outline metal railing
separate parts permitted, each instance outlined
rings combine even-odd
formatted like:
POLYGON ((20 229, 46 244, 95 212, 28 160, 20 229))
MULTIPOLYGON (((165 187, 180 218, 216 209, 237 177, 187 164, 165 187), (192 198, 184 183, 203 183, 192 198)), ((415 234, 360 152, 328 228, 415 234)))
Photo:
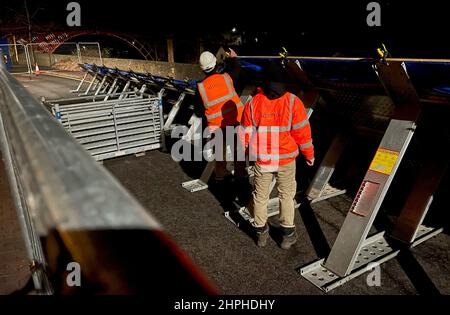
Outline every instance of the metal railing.
POLYGON ((21 64, 21 65, 26 66, 26 71, 20 71, 16 73, 32 73, 31 60, 29 54, 29 50, 27 46, 23 44, 0 44, 0 50, 5 47, 9 49, 15 48, 14 49, 15 63, 17 64, 21 64), (25 64, 22 64, 23 61, 24 60, 20 61, 19 58, 18 48, 22 48, 23 53, 25 60, 25 64))
POLYGON ((72 56, 75 58, 74 63, 80 64, 88 61, 97 63, 99 65, 103 65, 103 58, 101 48, 99 42, 66 42, 62 43, 56 42, 37 42, 39 43, 18 44, 0 44, 0 50, 4 49, 13 50, 14 60, 8 60, 8 62, 12 62, 14 67, 13 72, 18 73, 33 73, 37 62, 40 67, 43 66, 55 70, 55 60, 54 55, 58 55, 70 57, 72 56), (67 54, 67 51, 59 53, 48 51, 56 45, 63 46, 73 46, 72 54, 67 54), (86 55, 86 46, 94 46, 96 52, 95 56, 86 55))
POLYGON ((52 284, 62 282, 61 278, 55 278, 61 268, 66 272, 66 266, 55 265, 55 258, 63 252, 80 265, 84 283, 90 283, 90 293, 133 293, 146 291, 146 284, 151 288, 157 284, 160 292, 165 290, 211 293, 216 291, 189 261, 165 235, 159 223, 131 195, 70 136, 47 110, 33 98, 15 78, 1 64, 0 69, 0 141, 10 183, 28 251, 35 287, 42 293, 72 292, 62 284, 52 291, 52 284), (165 269, 176 266, 176 272, 165 269), (138 266, 150 268, 142 271, 138 266), (47 275, 54 281, 47 282, 47 275))
POLYGON ((75 49, 76 53, 77 60, 79 64, 84 62, 83 59, 84 58, 98 59, 99 65, 103 65, 103 61, 101 49, 99 42, 65 42, 61 43, 57 42, 39 42, 37 43, 29 43, 25 45, 26 52, 29 57, 30 67, 32 68, 34 64, 37 60, 34 59, 34 52, 43 53, 43 50, 47 54, 58 54, 55 52, 48 52, 46 46, 52 47, 56 45, 60 45, 57 47, 71 45, 75 49), (85 48, 85 46, 95 46, 96 51, 98 52, 98 56, 83 56, 84 49, 79 48, 81 47, 85 48), (36 46, 38 48, 32 48, 36 46))

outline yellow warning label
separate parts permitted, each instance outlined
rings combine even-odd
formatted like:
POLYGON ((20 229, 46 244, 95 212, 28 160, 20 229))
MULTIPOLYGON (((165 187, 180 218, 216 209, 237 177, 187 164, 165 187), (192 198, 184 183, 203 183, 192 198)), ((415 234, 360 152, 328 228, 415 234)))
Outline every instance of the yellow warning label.
POLYGON ((386 175, 390 175, 398 158, 399 154, 399 152, 381 148, 380 147, 377 151, 375 156, 370 166, 369 170, 370 170, 381 173, 386 175))

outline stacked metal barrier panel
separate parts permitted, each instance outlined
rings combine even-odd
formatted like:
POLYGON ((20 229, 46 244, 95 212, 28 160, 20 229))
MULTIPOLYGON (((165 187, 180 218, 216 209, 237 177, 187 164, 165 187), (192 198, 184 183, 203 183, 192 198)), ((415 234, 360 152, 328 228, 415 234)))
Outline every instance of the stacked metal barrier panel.
POLYGON ((195 95, 195 83, 146 74, 127 71, 88 64, 79 65, 86 73, 76 90, 70 91, 78 96, 61 99, 49 100, 43 99, 43 103, 47 106, 70 134, 98 161, 130 154, 138 154, 146 151, 160 148, 164 146, 164 135, 170 131, 174 124, 174 120, 179 111, 186 94, 195 95))
POLYGON ((102 160, 129 154, 133 154, 150 150, 156 149, 161 147, 161 110, 159 97, 136 97, 122 100, 116 100, 100 102, 84 103, 60 106, 55 106, 55 113, 66 130, 97 160, 102 160))

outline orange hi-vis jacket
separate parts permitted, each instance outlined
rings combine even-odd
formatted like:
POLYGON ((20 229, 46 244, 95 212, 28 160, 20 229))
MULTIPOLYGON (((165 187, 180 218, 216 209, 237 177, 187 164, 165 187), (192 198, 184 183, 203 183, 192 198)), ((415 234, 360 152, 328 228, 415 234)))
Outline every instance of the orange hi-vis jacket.
POLYGON ((226 73, 222 74, 214 74, 208 77, 200 83, 198 83, 198 89, 205 107, 205 114, 208 122, 208 126, 213 126, 223 128, 229 126, 235 126, 240 124, 244 106, 234 88, 232 78, 226 73))
POLYGON ((259 93, 249 100, 246 105, 244 111, 241 124, 244 128, 246 132, 241 138, 249 149, 250 156, 256 156, 256 163, 263 165, 285 165, 295 160, 299 153, 299 147, 302 154, 308 159, 314 157, 314 148, 312 143, 311 130, 306 111, 302 101, 296 96, 290 93, 286 93, 282 96, 276 99, 270 100, 263 93, 259 93))

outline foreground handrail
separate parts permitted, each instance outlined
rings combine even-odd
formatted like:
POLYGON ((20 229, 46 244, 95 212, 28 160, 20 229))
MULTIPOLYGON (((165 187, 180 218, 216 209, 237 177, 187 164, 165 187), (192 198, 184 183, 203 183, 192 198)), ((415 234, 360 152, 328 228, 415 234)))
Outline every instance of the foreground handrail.
MULTIPOLYGON (((216 293, 215 289, 189 260, 166 235, 157 221, 111 175, 90 156, 24 88, 2 65, 0 71, 0 133, 3 154, 9 154, 9 182, 21 192, 14 195, 17 204, 23 205, 22 209, 31 220, 26 224, 22 224, 30 249, 30 256, 40 268, 35 268, 49 275, 56 293, 71 293, 75 290, 92 293, 140 293, 157 289, 159 293, 216 293), (80 265, 84 285, 79 288, 67 287, 63 280, 67 273, 65 264, 73 261, 80 265), (39 250, 32 250, 31 244, 36 244, 39 250)), ((49 293, 52 289, 47 287, 45 292, 49 293)))

